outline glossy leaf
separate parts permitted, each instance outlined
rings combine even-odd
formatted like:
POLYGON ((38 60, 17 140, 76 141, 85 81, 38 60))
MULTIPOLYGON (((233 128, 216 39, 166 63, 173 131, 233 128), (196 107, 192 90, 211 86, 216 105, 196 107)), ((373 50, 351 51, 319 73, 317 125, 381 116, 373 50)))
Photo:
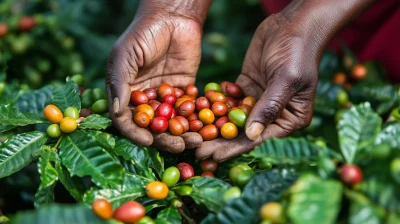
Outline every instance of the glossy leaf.
POLYGON ((255 147, 255 149, 248 154, 248 155, 258 159, 262 159, 269 162, 273 164, 290 164, 292 165, 302 163, 310 164, 311 163, 315 163, 318 159, 319 147, 306 141, 306 139, 302 138, 285 138, 283 139, 270 139, 266 140, 260 145, 255 147))
POLYGON ((15 107, 19 109, 19 111, 24 112, 29 112, 35 114, 42 114, 43 110, 46 105, 50 100, 52 96, 52 87, 49 85, 47 85, 38 90, 35 91, 22 94, 18 99, 15 105, 15 107))
POLYGON ((79 112, 81 108, 81 102, 79 92, 77 92, 77 87, 75 83, 71 80, 68 80, 66 84, 58 87, 53 90, 53 95, 51 103, 59 107, 60 110, 63 111, 67 108, 70 107, 74 107, 78 109, 79 112))
POLYGON ((361 103, 366 101, 370 102, 373 108, 375 108, 377 113, 383 115, 388 112, 392 109, 399 104, 398 88, 391 85, 375 86, 377 85, 357 85, 352 88, 350 92, 350 96, 353 103, 361 103))
POLYGON ((55 184, 47 187, 39 188, 35 195, 34 204, 35 208, 41 207, 42 205, 49 204, 54 202, 54 190, 55 184))
POLYGON ((146 213, 147 213, 157 208, 166 207, 170 206, 170 202, 169 202, 166 200, 158 200, 142 198, 141 199, 139 202, 145 207, 146 213))
POLYGON ((69 171, 73 175, 80 176, 78 177, 90 176, 92 181, 99 186, 106 188, 110 187, 114 188, 121 184, 123 179, 124 171, 123 167, 103 148, 98 144, 95 137, 84 131, 78 130, 70 134, 64 136, 60 144, 60 156, 63 164, 69 171))
POLYGON ((82 202, 82 198, 86 190, 85 186, 82 179, 75 176, 73 178, 69 172, 67 168, 62 165, 61 160, 57 155, 56 165, 56 169, 59 175, 59 179, 65 188, 77 202, 82 202))
POLYGON ((103 220, 97 217, 89 208, 84 205, 70 205, 53 204, 49 205, 43 206, 36 210, 30 211, 20 212, 10 219, 10 224, 25 223, 34 224, 55 223, 60 224, 83 223, 90 224, 113 223, 117 223, 113 220, 107 221, 103 220))
POLYGON ((46 134, 37 131, 33 131, 16 135, 11 137, 6 141, 0 145, 0 178, 7 176, 14 173, 18 171, 27 165, 34 160, 35 156, 39 154, 42 146, 46 142, 47 138, 46 134))
POLYGON ((133 143, 126 139, 121 138, 117 140, 116 145, 114 149, 114 154, 121 156, 126 160, 132 160, 137 169, 138 174, 150 178, 155 178, 152 169, 160 176, 164 170, 164 163, 163 159, 160 155, 156 149, 152 148, 139 146, 133 143))
POLYGON ((354 106, 349 110, 344 112, 339 122, 338 127, 340 147, 343 155, 347 163, 353 163, 357 153, 363 150, 375 142, 376 137, 380 130, 382 121, 378 114, 375 113, 371 108, 369 103, 365 103, 358 106, 354 106))
POLYGON ((95 199, 102 198, 107 199, 111 204, 112 202, 114 209, 120 205, 129 200, 134 200, 138 198, 146 195, 145 189, 147 184, 152 180, 147 179, 143 177, 138 176, 134 174, 126 173, 124 179, 124 183, 116 189, 92 189, 86 192, 83 198, 84 203, 88 204, 88 205, 92 204, 95 199))
POLYGON ((182 219, 177 209, 173 208, 167 208, 165 209, 164 209, 158 213, 157 218, 155 221, 156 224, 162 223, 163 224, 178 224, 182 223, 182 219))
POLYGON ((97 143, 102 147, 106 149, 110 152, 112 153, 113 149, 114 148, 116 143, 115 139, 112 135, 105 132, 93 130, 85 130, 86 133, 93 136, 96 140, 97 143))
POLYGON ((79 128, 84 129, 94 129, 99 130, 104 129, 110 126, 111 124, 111 120, 103 116, 97 114, 93 114, 85 118, 83 122, 79 124, 79 128))
POLYGON ((3 132, 5 132, 13 129, 16 127, 13 125, 0 125, 0 133, 3 132))
POLYGON ((378 135, 376 139, 375 144, 378 145, 385 144, 389 146, 393 149, 400 149, 400 138, 397 137, 400 136, 400 123, 395 123, 397 124, 390 125, 384 128, 378 135))
POLYGON ((205 205, 209 210, 215 212, 219 211, 222 207, 224 203, 222 200, 222 197, 225 192, 231 186, 226 182, 216 178, 200 177, 198 178, 192 178, 187 181, 181 183, 180 185, 188 185, 192 187, 192 194, 190 195, 196 202, 196 203, 205 205))
MULTIPOLYGON (((42 116, 30 113, 24 113, 20 112, 17 108, 15 108, 10 105, 0 105, 0 122, 2 125, 9 125, 15 127, 19 126, 23 126, 31 124, 48 123, 48 121, 42 116)), ((1 132, 3 130, 1 129, 0 129, 1 132)))
POLYGON ((259 220, 259 211, 262 205, 268 202, 275 201, 279 199, 284 191, 294 182, 297 177, 296 173, 291 170, 282 170, 272 169, 264 172, 258 175, 249 182, 244 189, 241 197, 228 201, 222 209, 214 215, 212 213, 201 223, 257 223, 259 220))
POLYGON ((289 191, 290 195, 290 201, 287 213, 293 224, 302 223, 336 223, 337 217, 340 209, 343 187, 340 182, 333 180, 323 180, 316 176, 311 174, 305 174, 299 178, 299 180, 293 185, 289 191))
POLYGON ((38 207, 44 204, 50 203, 54 201, 54 194, 53 190, 58 179, 58 173, 54 167, 53 163, 56 159, 56 153, 51 148, 47 146, 43 146, 41 153, 41 157, 39 158, 38 169, 40 176, 41 183, 37 192, 35 195, 35 207, 38 207))
POLYGON ((140 197, 146 196, 145 195, 145 189, 143 188, 132 188, 132 189, 125 191, 122 192, 118 190, 114 189, 112 189, 89 190, 83 197, 83 202, 89 205, 93 203, 93 201, 99 198, 103 198, 108 200, 111 204, 112 203, 115 208, 119 206, 125 202, 130 200, 134 200, 140 197))

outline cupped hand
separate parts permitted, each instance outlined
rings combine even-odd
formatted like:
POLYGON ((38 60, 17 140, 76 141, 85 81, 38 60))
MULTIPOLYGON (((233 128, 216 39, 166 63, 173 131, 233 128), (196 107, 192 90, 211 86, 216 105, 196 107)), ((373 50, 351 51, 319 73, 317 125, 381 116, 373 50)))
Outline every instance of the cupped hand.
POLYGON ((210 157, 218 161, 222 161, 249 151, 266 139, 275 137, 280 138, 288 135, 295 130, 303 128, 311 124, 313 101, 317 84, 318 52, 302 35, 301 24, 290 22, 280 14, 275 14, 264 20, 255 33, 249 47, 243 64, 242 71, 237 79, 236 83, 241 86, 245 95, 254 97, 258 100, 248 117, 244 132, 233 140, 218 139, 204 142, 196 151, 197 158, 202 159, 210 157))
POLYGON ((146 146, 153 145, 162 150, 177 153, 185 150, 185 142, 188 147, 198 147, 202 141, 201 136, 196 133, 186 133, 183 137, 173 136, 167 134, 153 135, 146 129, 138 127, 133 121, 132 116, 133 108, 129 106, 130 95, 132 90, 143 90, 150 87, 155 88, 164 82, 176 87, 184 87, 195 82, 195 76, 200 62, 201 52, 201 38, 202 26, 198 20, 176 14, 146 10, 142 9, 131 24, 117 42, 113 48, 109 58, 107 79, 106 84, 108 96, 110 114, 114 125, 122 134, 138 144, 146 146))

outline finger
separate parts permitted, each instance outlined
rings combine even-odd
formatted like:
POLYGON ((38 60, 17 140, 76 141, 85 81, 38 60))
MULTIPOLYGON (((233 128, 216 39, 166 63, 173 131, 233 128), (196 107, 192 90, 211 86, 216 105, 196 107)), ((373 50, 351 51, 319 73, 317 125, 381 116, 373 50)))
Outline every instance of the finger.
POLYGON ((248 152, 252 150, 256 145, 260 143, 259 139, 256 141, 252 141, 248 139, 244 133, 240 135, 236 138, 237 139, 226 141, 229 143, 224 145, 219 145, 217 150, 213 153, 213 159, 216 161, 221 162, 248 152))
POLYGON ((216 139, 211 141, 204 141, 198 149, 197 147, 195 154, 196 158, 201 160, 212 156, 215 151, 224 147, 225 146, 227 146, 229 142, 228 140, 221 138, 216 139))
POLYGON ((285 107, 287 103, 292 96, 293 95, 287 87, 277 84, 269 85, 255 105, 250 114, 247 120, 245 128, 245 132, 248 138, 253 141, 260 137, 261 134, 268 125, 272 123, 275 119, 279 117, 282 111, 285 107))
POLYGON ((203 142, 203 140, 200 134, 195 132, 187 132, 183 134, 182 134, 181 138, 182 137, 185 143, 185 149, 195 149, 199 147, 200 147, 203 142))
POLYGON ((121 115, 117 116, 111 112, 110 115, 112 118, 113 124, 121 133, 121 134, 125 136, 131 140, 136 143, 144 146, 148 146, 152 145, 153 141, 153 137, 151 133, 147 130, 143 128, 138 127, 133 121, 132 116, 132 112, 130 108, 126 107, 125 108, 122 112, 121 115))
POLYGON ((278 138, 282 138, 288 136, 291 132, 307 127, 311 123, 312 117, 312 102, 308 104, 304 103, 305 107, 298 106, 298 104, 290 103, 287 106, 282 112, 279 118, 275 120, 275 122, 267 127, 262 134, 261 139, 278 138))
POLYGON ((185 142, 182 137, 178 136, 173 136, 167 133, 163 133, 159 134, 154 134, 154 142, 153 146, 159 150, 168 152, 176 154, 183 152, 185 148, 185 142))
POLYGON ((245 74, 240 74, 236 81, 236 85, 237 83, 242 89, 245 96, 251 96, 256 98, 256 99, 260 98, 263 92, 264 92, 262 88, 258 83, 249 76, 245 74))
POLYGON ((128 105, 131 93, 130 86, 137 74, 138 68, 136 57, 133 57, 120 47, 115 47, 112 51, 109 58, 108 67, 107 78, 108 93, 110 97, 110 113, 115 113, 118 117, 124 110, 128 105))

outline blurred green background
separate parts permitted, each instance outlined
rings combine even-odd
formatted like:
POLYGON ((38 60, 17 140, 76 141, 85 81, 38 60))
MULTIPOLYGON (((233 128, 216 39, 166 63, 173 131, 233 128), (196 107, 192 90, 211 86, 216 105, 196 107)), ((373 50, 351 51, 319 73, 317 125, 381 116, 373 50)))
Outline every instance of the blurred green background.
MULTIPOLYGON (((9 26, 9 33, 0 40, 0 73, 0 81, 18 78, 21 84, 26 84, 30 87, 37 88, 51 82, 64 81, 66 77, 74 74, 81 73, 86 77, 85 87, 103 87, 108 55, 112 46, 118 37, 131 22, 139 5, 140 1, 136 0, 121 0, 117 1, 109 0, 2 0, 0 4, 0 22, 5 23, 9 26), (22 16, 34 16, 37 24, 30 32, 22 32, 18 30, 18 22, 22 16), (5 72, 7 67, 7 79, 5 72)), ((202 46, 203 55, 197 79, 200 86, 207 81, 235 80, 240 71, 247 47, 255 30, 264 17, 261 7, 258 0, 239 0, 234 2, 227 0, 215 0, 209 12, 208 18, 204 27, 204 34, 202 46)))

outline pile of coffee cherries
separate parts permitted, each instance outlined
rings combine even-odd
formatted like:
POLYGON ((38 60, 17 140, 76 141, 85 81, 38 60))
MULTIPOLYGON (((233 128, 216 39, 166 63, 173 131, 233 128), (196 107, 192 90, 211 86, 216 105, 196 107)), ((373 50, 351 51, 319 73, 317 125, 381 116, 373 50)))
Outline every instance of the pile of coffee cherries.
POLYGON ((178 136, 188 131, 197 132, 201 135, 204 141, 212 140, 216 138, 220 135, 226 139, 234 139, 238 134, 238 129, 244 127, 248 116, 256 102, 255 98, 251 96, 243 97, 243 91, 239 85, 224 80, 221 84, 215 83, 208 83, 204 89, 205 96, 198 96, 199 91, 197 87, 193 85, 188 85, 184 90, 164 83, 157 88, 149 88, 142 91, 136 90, 132 91, 130 101, 136 107, 133 112, 134 122, 139 126, 143 128, 148 128, 155 133, 163 133, 169 131, 170 134, 178 136))

